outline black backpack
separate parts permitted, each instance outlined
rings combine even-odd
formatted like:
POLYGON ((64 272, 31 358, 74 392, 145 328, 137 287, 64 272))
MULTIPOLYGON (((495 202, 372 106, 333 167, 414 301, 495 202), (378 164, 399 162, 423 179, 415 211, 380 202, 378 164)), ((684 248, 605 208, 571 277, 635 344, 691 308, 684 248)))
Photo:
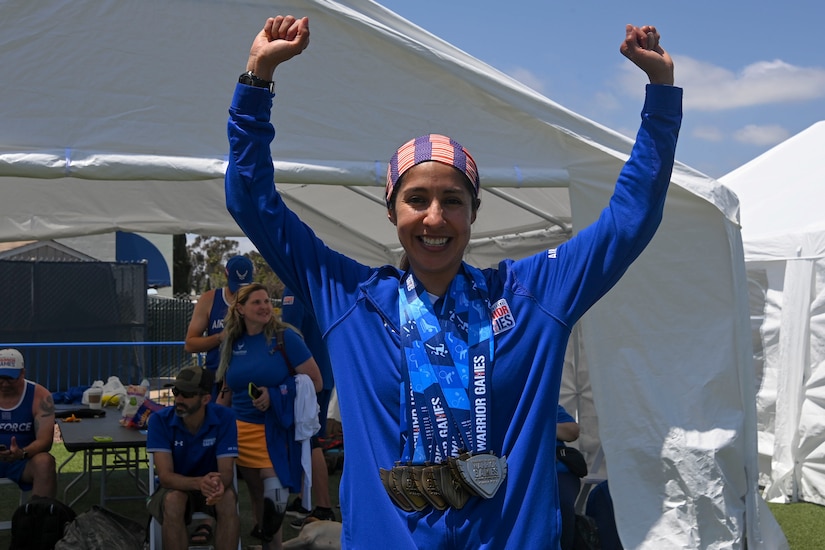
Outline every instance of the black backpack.
POLYGON ((72 508, 60 501, 50 498, 34 496, 29 502, 18 507, 12 516, 11 539, 9 550, 52 550, 58 541, 62 539, 67 525, 75 519, 76 515, 72 508))
POLYGON ((601 550, 601 544, 597 525, 594 519, 586 515, 576 514, 575 519, 575 525, 574 550, 601 550))

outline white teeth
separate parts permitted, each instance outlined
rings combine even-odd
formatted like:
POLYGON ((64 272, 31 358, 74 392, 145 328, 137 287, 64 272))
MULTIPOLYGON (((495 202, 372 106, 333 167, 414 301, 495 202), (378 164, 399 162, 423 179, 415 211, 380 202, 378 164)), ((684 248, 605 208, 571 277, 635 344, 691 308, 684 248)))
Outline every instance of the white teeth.
POLYGON ((432 246, 440 246, 445 244, 449 240, 445 237, 439 238, 421 237, 422 240, 425 245, 432 246))

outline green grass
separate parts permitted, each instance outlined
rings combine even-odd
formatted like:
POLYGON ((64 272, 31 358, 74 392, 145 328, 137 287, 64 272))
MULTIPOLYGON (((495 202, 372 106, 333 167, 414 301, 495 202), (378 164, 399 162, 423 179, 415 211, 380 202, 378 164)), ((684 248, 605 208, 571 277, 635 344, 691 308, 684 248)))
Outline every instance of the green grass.
MULTIPOLYGON (((73 454, 65 450, 63 443, 55 443, 51 452, 55 457, 58 466, 69 460, 58 476, 58 499, 66 501, 74 499, 80 491, 74 486, 64 500, 64 490, 70 482, 83 468, 82 453, 73 454)), ((145 507, 146 499, 145 497, 132 500, 109 501, 106 508, 146 525, 149 517, 145 507)), ((242 543, 244 548, 250 545, 259 544, 258 540, 248 536, 254 524, 248 493, 242 480, 239 484, 239 493, 242 543)), ((107 478, 107 495, 112 496, 138 495, 138 490, 134 480, 126 471, 112 471, 107 478)), ((19 490, 12 485, 2 485, 0 489, 0 519, 10 519, 19 502, 19 490)), ((100 492, 99 477, 101 472, 94 472, 91 491, 79 500, 72 508, 79 514, 91 509, 92 505, 99 504, 100 492)), ((289 523, 293 518, 287 516, 284 522, 283 539, 288 540, 298 535, 298 531, 292 528, 289 523)), ((8 548, 10 543, 10 531, 0 531, 0 548, 8 548)), ((330 477, 330 486, 336 488, 340 477, 340 470, 330 477)), ((333 507, 338 504, 337 490, 331 493, 333 507)), ((141 479, 147 477, 145 465, 140 472, 141 479)), ((340 509, 335 508, 336 515, 340 520, 340 509)), ((145 452, 141 450, 141 456, 145 456, 145 452)))
POLYGON ((786 504, 777 504, 769 503, 769 507, 782 528, 792 550, 820 550, 825 548, 825 507, 814 504, 801 502, 786 504))

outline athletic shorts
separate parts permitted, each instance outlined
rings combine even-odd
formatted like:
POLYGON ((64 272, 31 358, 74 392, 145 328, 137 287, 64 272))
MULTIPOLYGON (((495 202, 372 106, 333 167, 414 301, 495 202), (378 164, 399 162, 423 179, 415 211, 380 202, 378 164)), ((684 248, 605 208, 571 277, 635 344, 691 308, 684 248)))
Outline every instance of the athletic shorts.
POLYGON ((265 425, 245 422, 240 420, 236 420, 238 431, 238 450, 239 454, 236 460, 236 464, 241 467, 260 469, 269 468, 273 468, 266 445, 265 425))
POLYGON ((29 459, 23 459, 10 462, 4 462, 0 463, 0 477, 4 477, 12 480, 20 487, 21 491, 28 491, 32 490, 32 484, 23 482, 22 483, 21 478, 29 459))
MULTIPOLYGON (((200 512, 206 513, 212 517, 216 517, 216 512, 214 506, 206 505, 206 499, 200 491, 186 491, 188 496, 185 514, 185 524, 191 523, 193 512, 200 512)), ((149 512, 161 525, 163 521, 163 507, 165 496, 170 492, 175 490, 161 487, 153 494, 147 504, 147 508, 149 512)))

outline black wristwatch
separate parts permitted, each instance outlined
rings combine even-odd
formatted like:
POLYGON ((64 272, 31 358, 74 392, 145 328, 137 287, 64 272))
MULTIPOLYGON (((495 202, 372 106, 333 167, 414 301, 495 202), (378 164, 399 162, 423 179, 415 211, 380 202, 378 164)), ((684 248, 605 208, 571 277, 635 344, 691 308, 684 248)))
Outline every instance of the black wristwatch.
POLYGON ((266 80, 257 77, 252 71, 248 71, 240 75, 239 79, 239 83, 251 86, 263 88, 269 89, 270 93, 274 93, 274 81, 266 80))
POLYGON ((22 458, 23 460, 27 459, 29 455, 27 451, 24 449, 22 449, 22 458))

